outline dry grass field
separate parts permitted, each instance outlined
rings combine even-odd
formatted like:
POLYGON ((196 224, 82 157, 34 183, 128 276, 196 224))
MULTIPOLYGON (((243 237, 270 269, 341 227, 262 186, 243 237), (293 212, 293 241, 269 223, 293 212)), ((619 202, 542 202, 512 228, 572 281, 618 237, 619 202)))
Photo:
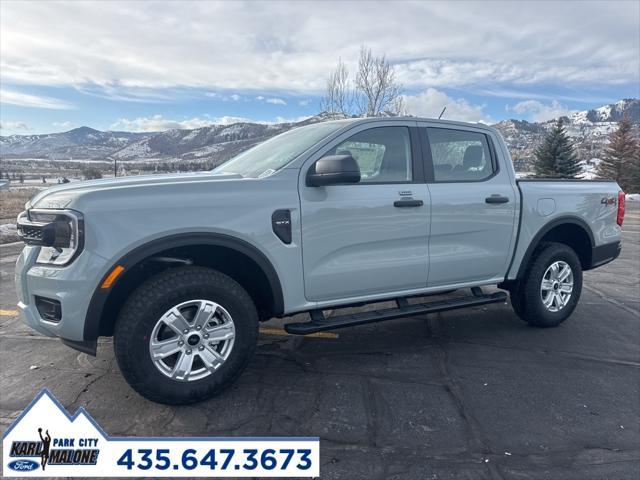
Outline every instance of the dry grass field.
POLYGON ((13 188, 0 191, 0 244, 13 242, 19 240, 15 230, 15 223, 17 215, 24 210, 24 204, 37 193, 41 190, 37 188, 13 188))
POLYGON ((0 191, 0 220, 14 219, 20 212, 24 210, 24 204, 37 193, 41 190, 37 188, 13 188, 0 191))

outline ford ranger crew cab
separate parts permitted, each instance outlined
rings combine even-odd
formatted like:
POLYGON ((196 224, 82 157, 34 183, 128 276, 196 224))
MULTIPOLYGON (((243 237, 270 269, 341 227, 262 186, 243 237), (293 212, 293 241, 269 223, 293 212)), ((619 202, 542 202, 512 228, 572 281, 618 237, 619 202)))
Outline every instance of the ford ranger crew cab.
POLYGON ((16 281, 21 316, 28 325, 45 335, 58 337, 69 346, 94 355, 99 336, 113 336, 117 362, 128 383, 143 396, 160 403, 181 404, 198 401, 220 392, 238 377, 252 357, 261 321, 308 311, 309 322, 286 324, 288 333, 303 334, 490 303, 505 303, 508 294, 517 316, 535 327, 555 327, 571 315, 581 295, 583 272, 615 259, 620 251, 625 196, 614 181, 517 180, 505 142, 495 130, 484 125, 414 118, 368 118, 324 122, 293 129, 249 149, 210 172, 130 177, 69 184, 44 190, 33 198, 18 219, 18 230, 26 245, 17 262, 16 281), (339 308, 389 300, 397 302, 394 308, 344 315, 339 308), (419 303, 408 298, 468 288, 469 296, 419 303), (498 285, 487 294, 480 287, 498 285))

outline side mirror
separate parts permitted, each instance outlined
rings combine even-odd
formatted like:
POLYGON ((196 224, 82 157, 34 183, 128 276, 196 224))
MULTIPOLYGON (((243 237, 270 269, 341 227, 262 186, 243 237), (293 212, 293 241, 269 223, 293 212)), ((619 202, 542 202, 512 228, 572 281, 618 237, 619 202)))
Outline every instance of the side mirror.
POLYGON ((309 169, 306 181, 307 186, 317 187, 340 184, 350 184, 357 183, 361 180, 361 175, 359 167, 355 159, 350 155, 333 155, 321 158, 309 169))

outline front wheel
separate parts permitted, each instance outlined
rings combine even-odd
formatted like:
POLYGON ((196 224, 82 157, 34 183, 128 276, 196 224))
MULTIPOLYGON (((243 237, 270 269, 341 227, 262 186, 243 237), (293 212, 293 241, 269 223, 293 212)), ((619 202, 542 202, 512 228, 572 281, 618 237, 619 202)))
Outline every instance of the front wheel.
POLYGON ((128 299, 117 320, 114 336, 114 345, 117 362, 127 382, 142 396, 156 402, 168 404, 187 404, 206 399, 218 393, 231 384, 245 368, 252 356, 258 337, 258 316, 251 297, 237 282, 222 273, 203 267, 181 267, 162 272, 143 283, 128 299))
POLYGON ((564 244, 556 243, 545 243, 537 249, 526 275, 518 289, 511 292, 512 304, 517 315, 531 325, 539 327, 553 327, 559 325, 571 315, 577 304, 581 294, 582 284, 582 270, 580 261, 573 249, 564 244))

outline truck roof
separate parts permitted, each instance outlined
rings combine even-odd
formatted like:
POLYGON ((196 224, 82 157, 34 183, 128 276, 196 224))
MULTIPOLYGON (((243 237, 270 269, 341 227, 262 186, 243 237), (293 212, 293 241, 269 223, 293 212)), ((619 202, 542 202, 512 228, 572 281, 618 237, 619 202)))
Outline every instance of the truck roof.
POLYGON ((497 130, 486 124, 478 122, 476 123, 439 119, 425 117, 403 116, 385 116, 383 117, 364 117, 335 120, 331 120, 331 122, 338 122, 351 124, 366 123, 388 122, 399 121, 420 121, 438 124, 442 124, 442 126, 457 126, 466 127, 481 128, 493 132, 497 130))

